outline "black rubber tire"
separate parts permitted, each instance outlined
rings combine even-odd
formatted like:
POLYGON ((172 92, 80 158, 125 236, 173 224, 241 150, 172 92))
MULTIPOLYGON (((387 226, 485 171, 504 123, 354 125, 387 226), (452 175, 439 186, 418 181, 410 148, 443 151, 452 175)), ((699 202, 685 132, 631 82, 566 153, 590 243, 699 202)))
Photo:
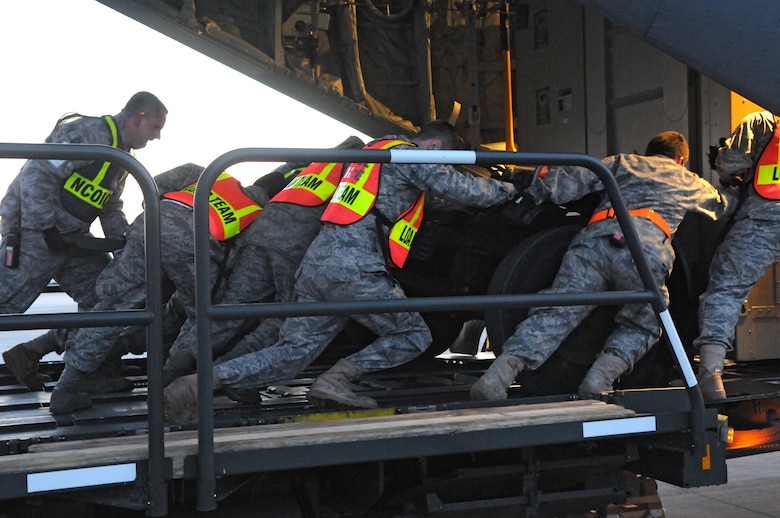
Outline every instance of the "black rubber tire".
MULTIPOLYGON (((599 306, 567 338, 550 358, 535 371, 527 370, 522 372, 517 380, 526 392, 533 394, 555 394, 576 392, 578 386, 602 347, 611 330, 616 307, 599 306)), ((571 240, 582 227, 578 225, 570 225, 542 231, 527 238, 510 251, 496 269, 488 289, 488 294, 512 294, 535 293, 551 285, 571 240)), ((527 317, 528 308, 507 308, 486 311, 485 317, 491 348, 497 355, 501 353, 503 344, 514 331, 517 324, 527 317)))

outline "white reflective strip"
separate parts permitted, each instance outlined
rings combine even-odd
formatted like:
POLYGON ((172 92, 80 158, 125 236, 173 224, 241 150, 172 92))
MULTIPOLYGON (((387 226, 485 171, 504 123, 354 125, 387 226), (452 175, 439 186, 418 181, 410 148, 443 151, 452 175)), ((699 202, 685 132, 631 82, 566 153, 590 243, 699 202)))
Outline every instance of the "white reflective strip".
POLYGON ((647 416, 634 418, 616 419, 590 422, 586 422, 582 424, 583 434, 583 438, 601 437, 646 432, 651 432, 656 430, 656 421, 655 416, 647 416))
POLYGON ((674 352, 680 363, 687 387, 694 387, 698 383, 692 367, 688 358, 668 309, 659 314, 662 325, 668 336, 674 352))
POLYGON ((391 159, 391 163, 409 163, 432 164, 472 164, 476 163, 476 151, 436 150, 396 149, 390 149, 391 159))
POLYGON ((87 468, 81 468, 31 474, 27 475, 27 492, 31 493, 119 483, 136 481, 136 463, 125 464, 87 468))

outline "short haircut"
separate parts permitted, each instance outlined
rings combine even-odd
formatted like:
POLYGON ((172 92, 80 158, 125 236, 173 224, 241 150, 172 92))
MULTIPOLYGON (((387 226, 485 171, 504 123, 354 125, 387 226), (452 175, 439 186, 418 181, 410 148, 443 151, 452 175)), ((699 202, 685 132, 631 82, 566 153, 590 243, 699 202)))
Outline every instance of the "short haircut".
POLYGON ((424 124, 420 130, 414 138, 414 140, 421 140, 440 139, 443 149, 462 149, 462 142, 455 130, 454 126, 446 121, 440 120, 435 120, 424 124))
POLYGON ((674 131, 667 131, 658 134, 651 139, 647 146, 645 153, 646 156, 661 155, 666 156, 673 159, 682 158, 687 162, 690 154, 689 146, 687 141, 681 133, 674 131))
POLYGON ((150 116, 154 117, 169 113, 167 109, 157 97, 149 92, 141 91, 133 95, 122 110, 124 114, 132 116, 142 113, 146 113, 150 116))

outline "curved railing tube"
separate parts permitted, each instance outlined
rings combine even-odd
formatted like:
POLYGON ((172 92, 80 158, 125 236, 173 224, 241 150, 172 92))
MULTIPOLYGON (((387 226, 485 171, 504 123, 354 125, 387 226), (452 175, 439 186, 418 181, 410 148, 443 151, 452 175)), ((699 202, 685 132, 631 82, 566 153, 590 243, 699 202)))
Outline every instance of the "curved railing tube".
POLYGON ((103 145, 69 144, 30 144, 0 143, 0 158, 79 160, 102 160, 121 165, 136 179, 142 192, 145 205, 145 221, 144 226, 146 249, 145 259, 147 284, 146 297, 148 307, 144 310, 93 312, 84 312, 69 314, 0 315, 0 330, 94 327, 122 325, 147 325, 148 365, 148 408, 149 412, 148 439, 149 451, 147 516, 167 516, 167 487, 164 475, 164 425, 162 379, 163 351, 162 346, 162 305, 161 282, 159 196, 157 187, 148 171, 130 154, 112 147, 103 145))
POLYGON ((614 176, 602 162, 590 156, 581 154, 501 152, 496 151, 364 150, 246 148, 230 151, 220 156, 203 171, 196 188, 194 206, 197 334, 199 338, 198 361, 198 511, 209 511, 216 508, 216 479, 214 457, 211 319, 283 317, 299 315, 349 314, 403 311, 428 311, 496 307, 526 307, 536 305, 602 304, 650 303, 657 315, 673 350, 676 361, 684 376, 691 405, 692 448, 695 454, 703 455, 705 442, 704 429, 704 402, 693 371, 660 290, 655 283, 650 267, 614 176), (520 165, 573 165, 587 167, 599 177, 613 206, 619 223, 645 289, 638 292, 607 292, 580 294, 552 294, 417 298, 392 300, 296 303, 284 304, 280 303, 212 306, 209 265, 208 198, 217 176, 231 166, 242 162, 356 162, 473 164, 487 166, 497 164, 520 165))

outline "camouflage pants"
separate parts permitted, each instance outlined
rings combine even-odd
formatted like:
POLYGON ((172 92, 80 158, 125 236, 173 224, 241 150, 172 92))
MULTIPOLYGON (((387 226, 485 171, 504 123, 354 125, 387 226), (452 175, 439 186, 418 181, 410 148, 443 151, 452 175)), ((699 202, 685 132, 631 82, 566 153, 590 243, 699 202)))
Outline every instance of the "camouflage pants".
MULTIPOLYGON (((106 268, 97 283, 96 290, 101 299, 95 306, 94 310, 125 310, 145 307, 146 286, 145 251, 143 236, 143 217, 141 214, 132 224, 125 247, 106 268)), ((173 283, 176 290, 175 296, 189 321, 195 318, 194 260, 194 247, 190 212, 183 208, 175 207, 162 203, 161 208, 161 231, 162 245, 161 256, 163 272, 173 283)), ((125 327, 102 327, 98 328, 82 328, 70 336, 66 345, 65 361, 79 370, 89 372, 96 370, 118 339, 125 327)), ((213 240, 212 280, 214 279, 223 250, 217 240, 213 240)), ((149 282, 162 282, 162 279, 150 279, 149 282)))
MULTIPOLYGON (((0 313, 24 313, 45 289, 53 278, 60 286, 78 305, 79 310, 85 311, 90 309, 99 301, 94 289, 97 279, 110 260, 109 254, 102 252, 88 251, 72 248, 62 251, 51 251, 45 242, 42 232, 25 229, 21 230, 19 262, 17 268, 10 268, 0 265, 0 313)), ((52 329, 47 332, 47 338, 61 355, 63 351, 69 330, 65 329, 52 329)), ((5 238, 0 245, 0 250, 5 250, 5 238)))
MULTIPOLYGON (((387 314, 335 315, 300 317, 292 317, 285 320, 279 333, 279 340, 273 345, 216 366, 215 370, 223 384, 233 387, 258 387, 294 377, 311 364, 344 327, 350 318, 362 324, 380 337, 363 349, 346 358, 353 364, 367 371, 386 369, 411 361, 428 348, 432 340, 430 332, 419 313, 385 313, 387 314)), ((406 297, 399 285, 385 273, 365 273, 358 279, 348 282, 332 277, 328 269, 309 266, 301 270, 295 286, 298 302, 374 299, 398 299, 406 297)))
MULTIPOLYGON (((89 310, 97 303, 98 298, 95 292, 95 285, 99 275, 110 261, 110 256, 104 252, 87 251, 71 248, 61 251, 52 251, 46 244, 42 232, 22 229, 20 239, 20 250, 18 266, 14 269, 0 265, 0 313, 24 313, 35 300, 46 288, 53 278, 66 293, 74 299, 81 310, 89 310)), ((0 246, 5 250, 4 241, 0 246)))
MULTIPOLYGON (((288 302, 292 300, 292 287, 294 283, 294 275, 299 261, 292 261, 282 254, 278 254, 269 248, 257 246, 246 246, 240 248, 231 272, 227 280, 227 286, 222 297, 216 300, 222 304, 236 304, 277 301, 288 302)), ((231 320, 214 320, 211 325, 213 354, 218 357, 226 352, 236 334, 242 331, 248 323, 231 320)), ((268 344, 276 341, 281 320, 267 324, 246 336, 242 342, 247 341, 245 352, 259 348, 261 344, 268 344)), ((197 359, 197 329, 193 326, 181 335, 172 348, 171 354, 186 353, 197 359)), ((251 232, 251 227, 244 232, 251 232)))
POLYGON ((735 223, 717 249, 711 264, 707 290, 700 298, 699 316, 700 334, 694 342, 694 347, 698 348, 702 345, 717 344, 731 350, 735 335, 735 329, 742 306, 749 295, 752 288, 780 256, 780 226, 777 221, 759 220, 744 218, 735 223))
MULTIPOLYGON (((559 271, 551 287, 541 293, 581 293, 610 290, 640 290, 644 289, 628 249, 613 247, 606 235, 598 238, 583 240, 571 246, 565 255, 559 271)), ((552 355, 566 337, 588 316, 595 306, 557 306, 531 309, 527 319, 520 323, 511 337, 504 343, 503 351, 521 358, 529 368, 536 369, 552 355)), ((632 367, 660 337, 660 326, 656 315, 649 304, 626 304, 618 312, 614 321, 614 328, 604 346, 603 350, 626 361, 632 367)), ((656 249, 649 249, 645 251, 656 281, 668 303, 668 293, 663 282, 673 263, 673 254, 669 245, 656 249)))

